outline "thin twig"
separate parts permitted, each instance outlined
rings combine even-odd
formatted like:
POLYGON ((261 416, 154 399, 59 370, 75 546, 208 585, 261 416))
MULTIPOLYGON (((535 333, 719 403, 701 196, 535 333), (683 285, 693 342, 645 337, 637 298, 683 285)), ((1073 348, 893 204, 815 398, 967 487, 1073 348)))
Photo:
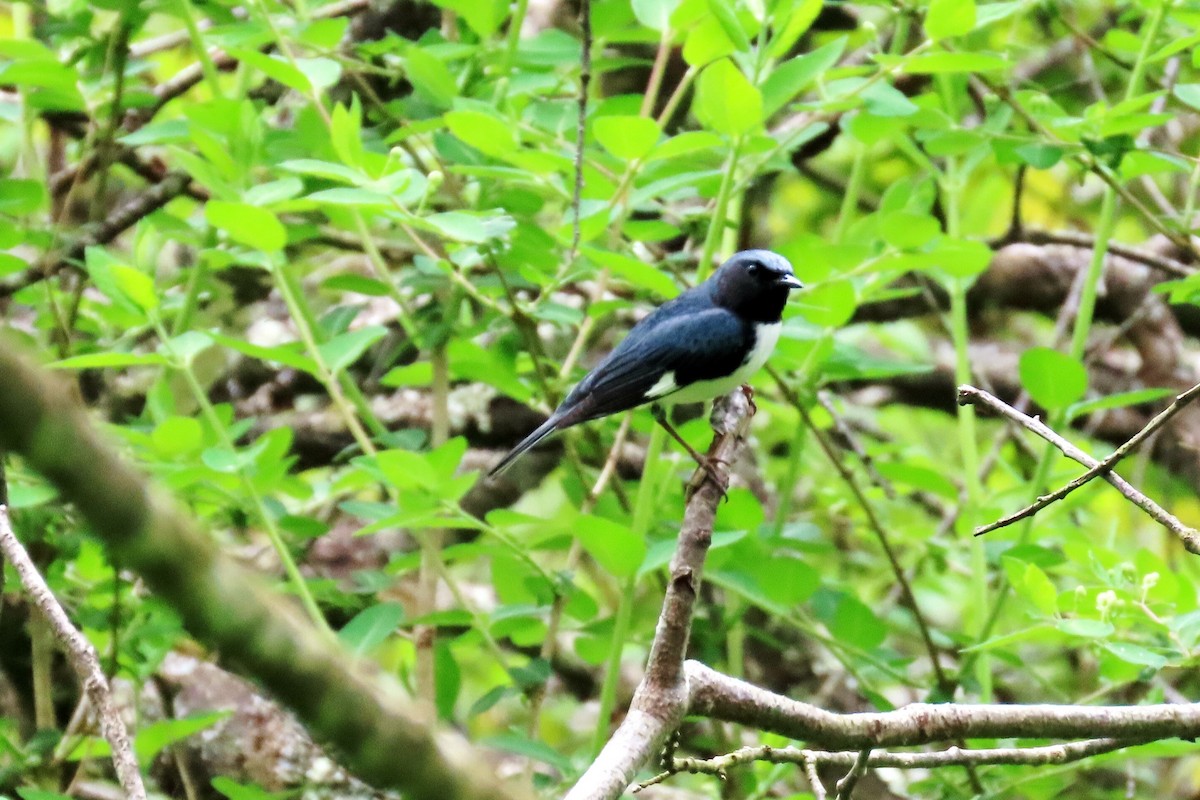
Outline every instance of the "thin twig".
POLYGON ((854 789, 861 778, 866 772, 872 752, 871 748, 864 748, 856 757, 849 771, 836 785, 836 800, 850 800, 854 789))
POLYGON ((95 648, 72 624, 12 529, 6 505, 0 505, 0 552, 9 562, 34 603, 48 622, 56 638, 64 645, 68 659, 80 680, 90 703, 96 711, 102 733, 110 745, 112 760, 118 779, 126 796, 135 800, 143 800, 147 797, 129 735, 114 700, 95 648))
POLYGON ((827 792, 821 779, 817 771, 817 762, 810 758, 806 758, 803 762, 803 766, 807 780, 808 780, 814 796, 814 800, 827 800, 827 792))
POLYGON ((938 651, 905 572, 875 511, 852 472, 848 469, 827 437, 815 424, 801 399, 772 367, 767 368, 786 398, 800 414, 805 425, 809 427, 823 452, 851 491, 867 518, 869 526, 883 550, 902 593, 904 603, 912 614, 920 632, 940 691, 951 693, 954 686, 940 664, 938 651))
MULTIPOLYGON (((970 765, 979 766, 994 765, 1042 766, 1064 764, 1146 743, 1148 738, 1098 738, 1081 741, 1042 746, 968 749, 954 746, 939 751, 911 753, 879 751, 871 753, 865 766, 869 768, 928 769, 970 765)), ((858 762, 864 752, 815 750, 790 747, 748 746, 710 759, 685 758, 672 760, 671 769, 640 783, 638 789, 663 782, 673 775, 681 773, 722 775, 732 768, 754 762, 802 765, 809 774, 809 782, 820 783, 814 774, 819 766, 850 768, 858 762)))
MULTIPOLYGON (((1047 440, 1070 458, 1089 468, 1094 468, 1101 463, 1059 435, 1039 420, 1023 414, 990 393, 964 384, 958 388, 958 403, 963 404, 982 404, 1047 440)), ((1178 519, 1115 473, 1110 469, 1101 476, 1116 488, 1120 493, 1177 536, 1187 551, 1200 555, 1200 531, 1185 525, 1178 519)))
MULTIPOLYGON (((1060 244, 1073 246, 1085 249, 1094 249, 1096 239, 1091 234, 1075 231, 1042 231, 1022 229, 1015 232, 1010 230, 1003 236, 988 243, 994 250, 1009 244, 1020 242, 1037 245, 1050 244, 1060 244)), ((1162 272, 1173 277, 1185 278, 1196 274, 1196 268, 1180 261, 1148 250, 1117 242, 1108 242, 1107 249, 1110 254, 1124 258, 1162 272)))
POLYGON ((591 78, 591 50, 592 42, 591 19, 591 0, 580 0, 579 21, 581 32, 581 67, 578 103, 577 137, 574 170, 574 184, 572 200, 573 217, 572 226, 572 242, 567 261, 568 266, 573 264, 577 256, 581 238, 581 203, 583 187, 583 169, 586 135, 586 127, 588 96, 591 78))
POLYGON ((49 254, 38 262, 9 280, 0 284, 0 299, 7 298, 19 290, 51 276, 65 268, 76 266, 88 247, 108 243, 143 218, 156 211, 184 192, 191 180, 188 176, 178 173, 172 173, 137 197, 114 211, 104 221, 85 229, 84 233, 62 251, 49 254))
POLYGON ((1175 398, 1169 406, 1152 419, 1136 434, 1103 460, 1097 463, 1086 472, 1054 492, 1038 497, 1036 501, 1021 510, 994 522, 976 529, 975 535, 981 535, 1006 526, 1035 514, 1047 506, 1064 498, 1072 492, 1104 473, 1110 471, 1114 466, 1191 402, 1200 395, 1200 383, 1175 398))

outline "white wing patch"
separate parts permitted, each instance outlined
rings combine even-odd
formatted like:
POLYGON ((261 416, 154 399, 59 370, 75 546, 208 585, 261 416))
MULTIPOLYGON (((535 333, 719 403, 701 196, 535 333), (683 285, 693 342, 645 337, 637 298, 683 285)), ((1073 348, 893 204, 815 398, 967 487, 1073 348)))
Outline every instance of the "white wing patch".
POLYGON ((646 399, 658 399, 675 391, 679 388, 675 379, 675 375, 674 371, 668 371, 651 387, 647 391, 645 395, 646 399))

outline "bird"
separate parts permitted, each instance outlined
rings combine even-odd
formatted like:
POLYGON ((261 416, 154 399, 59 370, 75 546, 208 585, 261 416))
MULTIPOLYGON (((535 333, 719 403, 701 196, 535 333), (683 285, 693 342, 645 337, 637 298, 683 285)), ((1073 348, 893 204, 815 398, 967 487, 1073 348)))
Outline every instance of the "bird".
POLYGON ((551 435, 578 424, 648 404, 657 422, 703 467, 721 483, 710 463, 681 437, 668 420, 662 404, 702 402, 720 396, 745 383, 763 367, 778 341, 782 325, 782 313, 792 290, 804 287, 786 257, 769 250, 755 249, 736 252, 705 281, 663 304, 635 325, 611 353, 598 363, 569 393, 544 422, 521 441, 490 470, 489 477, 502 475, 520 456, 551 435))

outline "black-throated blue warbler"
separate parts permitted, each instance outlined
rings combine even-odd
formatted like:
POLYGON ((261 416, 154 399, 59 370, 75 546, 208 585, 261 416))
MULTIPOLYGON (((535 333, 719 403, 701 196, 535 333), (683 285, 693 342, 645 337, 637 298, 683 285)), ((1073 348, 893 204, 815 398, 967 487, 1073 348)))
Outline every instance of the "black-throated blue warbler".
POLYGON ((553 433, 574 425, 653 402, 656 420, 703 466, 712 471, 706 459, 687 444, 668 422, 660 405, 705 401, 723 395, 750 379, 765 363, 779 339, 782 312, 791 290, 803 287, 786 258, 769 250, 748 250, 733 254, 709 279, 664 304, 635 325, 615 349, 584 377, 549 418, 508 453, 488 474, 495 477, 507 469, 519 456, 553 433))

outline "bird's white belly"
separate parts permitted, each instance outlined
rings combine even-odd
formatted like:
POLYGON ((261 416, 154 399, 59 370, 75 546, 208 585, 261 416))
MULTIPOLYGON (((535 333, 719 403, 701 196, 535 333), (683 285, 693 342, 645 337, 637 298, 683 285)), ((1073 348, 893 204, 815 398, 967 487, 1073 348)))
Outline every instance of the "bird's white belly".
POLYGON ((749 381, 764 365, 773 351, 779 339, 782 323, 757 325, 755 344, 741 366, 727 377, 711 380, 697 381, 677 390, 673 371, 666 373, 646 395, 650 398, 662 398, 663 402, 671 404, 703 402, 726 394, 735 388, 749 381))

